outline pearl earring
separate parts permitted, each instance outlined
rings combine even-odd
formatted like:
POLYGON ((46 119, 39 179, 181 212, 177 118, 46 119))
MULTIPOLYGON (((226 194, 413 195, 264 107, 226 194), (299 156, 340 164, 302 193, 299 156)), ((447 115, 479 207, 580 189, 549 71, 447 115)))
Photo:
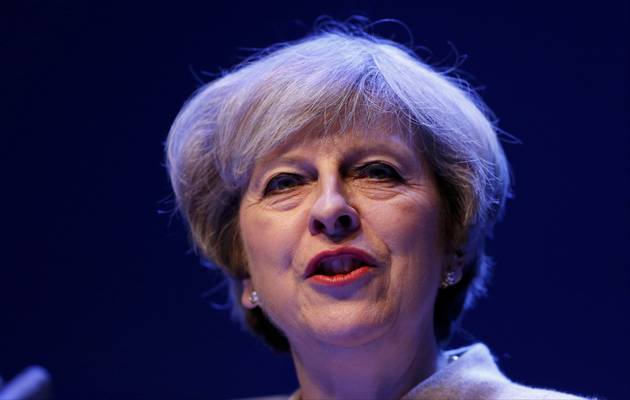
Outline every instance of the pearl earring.
POLYGON ((449 271, 445 273, 442 279, 440 286, 443 289, 453 285, 458 281, 456 272, 451 270, 449 270, 449 271))
POLYGON ((249 295, 249 301, 254 305, 258 305, 259 301, 259 297, 256 291, 252 291, 249 295))

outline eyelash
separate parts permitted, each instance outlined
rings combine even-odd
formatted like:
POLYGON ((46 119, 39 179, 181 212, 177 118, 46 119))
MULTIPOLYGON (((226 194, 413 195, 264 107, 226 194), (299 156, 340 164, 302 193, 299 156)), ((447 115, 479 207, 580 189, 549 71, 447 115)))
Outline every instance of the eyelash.
MULTIPOLYGON (((361 179, 362 178, 385 181, 403 182, 403 179, 395 168, 386 163, 379 161, 372 161, 357 167, 353 170, 352 177, 361 179), (368 176, 370 172, 374 172, 376 170, 384 171, 387 176, 375 177, 368 176)), ((306 179, 301 175, 290 173, 280 173, 280 174, 273 176, 267 184, 262 194, 266 196, 275 192, 282 192, 304 183, 306 179), (292 179, 287 188, 287 186, 280 188, 274 186, 284 181, 288 178, 292 179)))
POLYGON ((273 185, 282 182, 283 179, 289 178, 293 178, 297 184, 302 184, 305 180, 305 178, 297 174, 289 173, 280 173, 280 174, 273 176, 267 184, 264 190, 263 195, 265 196, 271 193, 276 192, 280 192, 285 191, 289 189, 295 185, 288 187, 280 188, 274 188, 273 185))
POLYGON ((401 182, 403 180, 402 178, 395 168, 388 164, 380 161, 374 161, 366 163, 360 166, 355 169, 355 176, 359 178, 368 178, 378 180, 385 180, 401 182), (386 172, 386 177, 375 178, 371 178, 366 175, 370 170, 374 171, 379 169, 386 172))

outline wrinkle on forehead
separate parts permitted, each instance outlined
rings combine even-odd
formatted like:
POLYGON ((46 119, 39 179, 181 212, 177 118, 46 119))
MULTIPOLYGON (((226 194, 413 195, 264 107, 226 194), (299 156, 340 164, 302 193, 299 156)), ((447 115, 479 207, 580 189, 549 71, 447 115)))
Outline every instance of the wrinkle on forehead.
POLYGON ((249 186, 253 175, 260 166, 267 165, 282 156, 286 156, 291 149, 305 145, 311 145, 315 144, 334 149, 344 145, 343 143, 356 138, 363 138, 370 143, 375 143, 383 139, 394 139, 395 145, 404 146, 417 157, 422 158, 418 141, 411 123, 407 123, 398 116, 392 113, 383 113, 377 116, 372 115, 353 119, 352 124, 342 121, 332 124, 321 125, 321 121, 315 121, 310 125, 303 128, 299 131, 291 134, 283 141, 271 147, 268 151, 262 152, 254 159, 247 169, 247 174, 240 179, 241 197, 249 186))
POLYGON ((375 145, 371 147, 377 147, 379 142, 388 141, 395 147, 405 147, 417 154, 417 147, 411 138, 410 129, 402 127, 400 123, 393 118, 382 117, 375 125, 369 127, 364 124, 357 124, 353 127, 342 131, 330 132, 323 132, 313 128, 306 129, 299 133, 293 135, 285 142, 277 146, 269 152, 258 157, 254 162, 262 164, 273 160, 288 152, 293 148, 303 145, 321 147, 333 150, 351 145, 364 150, 370 149, 370 143, 375 145), (360 146, 356 146, 355 139, 366 139, 360 146))
POLYGON ((335 159, 343 164, 352 163, 364 157, 376 154, 380 154, 399 159, 407 164, 421 162, 422 158, 398 134, 367 134, 354 132, 341 135, 319 138, 308 137, 285 144, 258 160, 254 167, 252 175, 256 175, 262 170, 271 169, 278 165, 291 164, 300 165, 306 161, 312 160, 311 155, 318 154, 318 157, 335 159))

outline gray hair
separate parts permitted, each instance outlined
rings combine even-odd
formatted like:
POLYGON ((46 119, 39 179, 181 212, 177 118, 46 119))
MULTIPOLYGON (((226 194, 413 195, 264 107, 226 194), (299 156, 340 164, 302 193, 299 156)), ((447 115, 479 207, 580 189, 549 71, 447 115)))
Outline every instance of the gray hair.
MULTIPOLYGON (((276 46, 246 61, 221 77, 200 88, 184 106, 173 123, 167 141, 167 165, 179 209, 188 223, 194 244, 204 256, 220 267, 230 279, 233 299, 240 297, 241 281, 248 277, 238 226, 238 212, 240 199, 256 160, 300 133, 325 136, 372 126, 376 121, 393 121, 429 162, 436 177, 442 202, 447 238, 464 250, 466 263, 461 281, 455 285, 439 291, 434 313, 436 337, 441 344, 449 339, 460 316, 483 293, 490 265, 483 246, 502 210, 509 193, 510 176, 508 165, 489 112, 483 103, 465 82, 435 70, 423 62, 410 50, 394 42, 339 25, 295 42, 276 46)), ((288 342, 259 309, 246 310, 235 300, 233 309, 237 315, 244 315, 251 329, 262 336, 276 349, 288 350, 288 342)))

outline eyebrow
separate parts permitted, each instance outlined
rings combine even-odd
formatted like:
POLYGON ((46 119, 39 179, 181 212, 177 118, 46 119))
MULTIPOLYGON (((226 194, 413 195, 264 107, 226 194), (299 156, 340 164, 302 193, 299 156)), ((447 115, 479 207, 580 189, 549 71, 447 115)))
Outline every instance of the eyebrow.
POLYGON ((363 145, 350 151, 349 154, 345 155, 341 165, 351 164, 364 157, 373 154, 384 154, 396 159, 400 159, 401 155, 404 159, 400 160, 406 164, 410 162, 420 162, 416 154, 407 147, 402 145, 396 144, 392 147, 388 146, 383 146, 382 143, 374 143, 367 146, 363 145))
MULTIPOLYGON (((417 154, 413 151, 411 147, 401 143, 388 143, 386 146, 382 140, 377 142, 368 144, 360 144, 356 146, 352 146, 342 157, 340 165, 341 169, 347 169, 349 165, 353 164, 362 158, 372 154, 380 154, 387 155, 395 159, 400 159, 402 156, 401 163, 405 166, 410 166, 410 163, 422 163, 417 154)), ((278 156, 272 152, 266 156, 261 158, 256 162, 266 166, 262 173, 252 174, 251 178, 255 178, 259 181, 262 175, 266 172, 278 166, 285 166, 304 167, 305 163, 313 159, 307 155, 299 154, 282 154, 278 156)), ((257 187, 261 182, 256 182, 257 187)))

